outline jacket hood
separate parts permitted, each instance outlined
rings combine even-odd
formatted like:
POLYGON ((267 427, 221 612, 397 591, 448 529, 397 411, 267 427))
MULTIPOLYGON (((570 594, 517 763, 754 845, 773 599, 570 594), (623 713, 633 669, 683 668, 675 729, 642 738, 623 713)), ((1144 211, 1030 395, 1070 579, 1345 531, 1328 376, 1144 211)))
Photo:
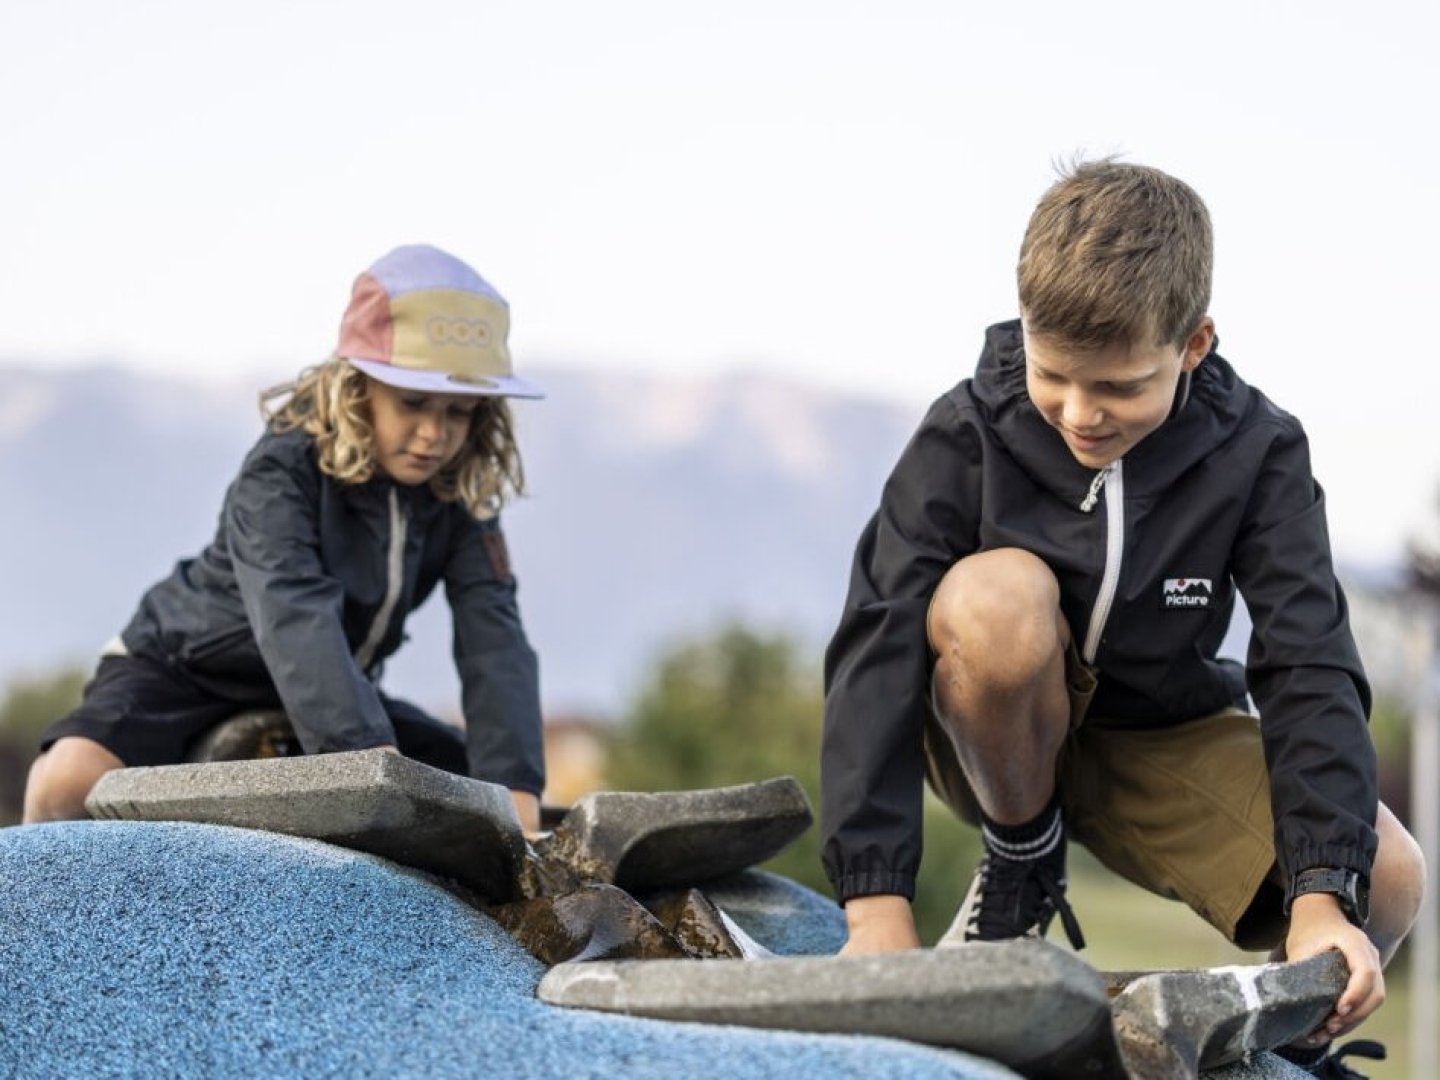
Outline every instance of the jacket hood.
MULTIPOLYGON (((1026 388, 1024 347, 1020 320, 1016 319, 989 327, 974 378, 970 382, 971 394, 1002 446, 1038 484, 1066 502, 1082 503, 1097 473, 1074 459, 1060 434, 1043 419, 1031 401, 1026 388)), ((1191 375, 1189 393, 1180 409, 1124 456, 1126 491, 1141 497, 1164 489, 1237 432, 1248 412, 1264 403, 1264 399, 1237 378, 1233 369, 1217 352, 1218 342, 1191 375)))

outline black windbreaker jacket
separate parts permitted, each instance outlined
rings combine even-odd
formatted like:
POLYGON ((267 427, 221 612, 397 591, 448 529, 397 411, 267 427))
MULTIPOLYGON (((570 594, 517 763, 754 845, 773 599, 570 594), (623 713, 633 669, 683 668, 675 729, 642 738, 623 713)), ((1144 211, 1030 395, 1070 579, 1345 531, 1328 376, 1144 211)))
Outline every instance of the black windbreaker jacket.
POLYGON ((1078 463, 1027 397, 1020 323, 1014 320, 990 328, 977 372, 935 402, 884 486, 880 507, 859 538, 843 617, 826 654, 821 826, 825 867, 840 899, 880 893, 912 896, 921 855, 922 729, 932 663, 925 627, 926 606, 943 575, 959 558, 978 551, 1016 546, 1042 557, 1060 582, 1062 609, 1084 658, 1099 674, 1090 714, 1113 722, 1155 726, 1181 723, 1243 702, 1248 690, 1258 708, 1272 789, 1278 859, 1287 876, 1311 866, 1346 867, 1368 877, 1375 852, 1376 769, 1367 727, 1370 693, 1348 625, 1346 602, 1332 570, 1323 495, 1313 476, 1301 424, 1248 385, 1214 352, 1197 368, 1175 414, 1100 475, 1078 463), (1239 587, 1255 625, 1246 666, 1216 658, 1239 587))
POLYGON ((471 774, 478 778, 538 794, 544 783, 537 658, 523 631, 498 520, 477 521, 460 502, 441 503, 426 486, 398 485, 381 476, 363 484, 339 483, 321 472, 312 438, 299 430, 261 436, 226 494, 215 538, 197 558, 180 561, 171 575, 147 591, 121 638, 130 653, 178 666, 201 685, 247 706, 283 705, 306 753, 367 749, 396 739, 372 677, 404 640, 404 620, 443 579, 451 611, 471 774))

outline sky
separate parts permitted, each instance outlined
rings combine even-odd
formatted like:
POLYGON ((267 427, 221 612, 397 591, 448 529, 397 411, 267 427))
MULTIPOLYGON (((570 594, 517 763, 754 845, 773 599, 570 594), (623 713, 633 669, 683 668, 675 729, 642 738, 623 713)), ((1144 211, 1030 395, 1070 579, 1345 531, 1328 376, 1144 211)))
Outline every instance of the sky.
POLYGON ((398 243, 433 242, 469 260, 511 300, 516 361, 700 377, 736 368, 905 403, 917 410, 972 369, 986 324, 1015 315, 1014 262, 1026 219, 1062 160, 1111 152, 1182 176, 1207 200, 1216 228, 1215 318, 1226 358, 1307 426, 1339 553, 1351 559, 1391 559, 1428 519, 1440 477, 1440 366, 1422 319, 1440 295, 1436 117, 1440 112, 1440 5, 1426 2, 980 3, 951 0, 733 0, 722 5, 678 0, 409 2, 4 0, 0 15, 0 363, 79 364, 102 358, 139 370, 212 381, 269 381, 327 355, 354 275, 398 243))

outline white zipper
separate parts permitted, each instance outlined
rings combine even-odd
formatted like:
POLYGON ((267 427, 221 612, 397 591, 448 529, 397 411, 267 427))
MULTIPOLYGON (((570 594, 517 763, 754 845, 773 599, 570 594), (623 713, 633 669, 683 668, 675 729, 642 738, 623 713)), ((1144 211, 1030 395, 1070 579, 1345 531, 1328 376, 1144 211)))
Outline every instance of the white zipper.
POLYGON ((1124 544, 1124 492, 1122 462, 1117 460, 1100 471, 1092 482, 1090 490, 1079 509, 1087 513, 1093 510, 1103 483, 1105 497, 1107 522, 1105 568, 1082 651, 1082 658, 1088 666, 1093 664, 1118 585, 1124 544))
POLYGON ((396 489, 392 486, 389 493, 390 531, 387 559, 387 584, 385 596, 364 642, 355 654, 356 663, 362 671, 366 671, 370 666, 387 630, 399 598, 403 582, 404 558, 407 527, 407 520, 402 513, 396 489))

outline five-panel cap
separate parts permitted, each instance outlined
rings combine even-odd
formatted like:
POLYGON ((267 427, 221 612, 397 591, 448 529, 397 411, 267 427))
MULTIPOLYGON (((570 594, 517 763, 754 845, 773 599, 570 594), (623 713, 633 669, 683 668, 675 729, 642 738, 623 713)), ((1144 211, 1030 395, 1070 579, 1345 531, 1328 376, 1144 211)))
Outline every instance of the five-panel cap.
POLYGON ((428 244, 399 247, 380 259, 357 278, 342 322, 337 354, 371 377, 394 387, 433 393, 539 398, 545 396, 537 386, 514 375, 508 346, 509 308, 502 296, 467 264, 428 244))

